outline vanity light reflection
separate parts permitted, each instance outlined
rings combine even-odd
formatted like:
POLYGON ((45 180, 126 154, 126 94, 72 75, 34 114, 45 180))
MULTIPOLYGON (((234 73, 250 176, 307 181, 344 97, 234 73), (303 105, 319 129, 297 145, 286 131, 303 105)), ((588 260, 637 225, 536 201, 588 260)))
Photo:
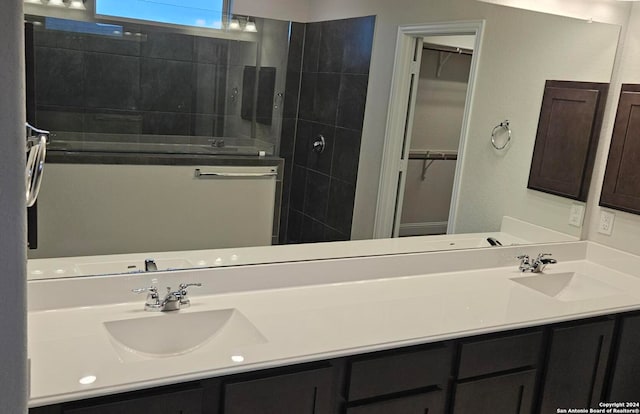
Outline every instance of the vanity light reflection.
POLYGON ((231 355, 231 360, 236 363, 239 363, 244 362, 244 357, 241 355, 233 355, 232 357, 231 355))

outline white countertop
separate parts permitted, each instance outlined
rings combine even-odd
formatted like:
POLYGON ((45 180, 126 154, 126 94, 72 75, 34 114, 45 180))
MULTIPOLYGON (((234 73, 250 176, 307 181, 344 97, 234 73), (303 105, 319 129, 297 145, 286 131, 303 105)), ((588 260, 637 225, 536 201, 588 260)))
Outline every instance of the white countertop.
MULTIPOLYGON (((511 329, 640 309, 640 277, 632 271, 640 262, 637 257, 581 241, 570 246, 583 248, 584 257, 551 265, 545 273, 576 272, 612 289, 602 289, 602 295, 580 300, 560 301, 509 280, 531 275, 518 273, 516 265, 449 272, 417 274, 413 271, 397 271, 399 276, 257 290, 249 290, 213 295, 207 290, 201 295, 193 295, 191 308, 172 313, 157 314, 142 311, 144 298, 129 303, 113 303, 29 312, 29 356, 31 360, 31 407, 265 368, 285 365, 511 329), (190 352, 177 356, 157 358, 125 351, 111 340, 103 322, 137 318, 173 318, 217 309, 235 309, 239 314, 234 318, 246 318, 257 331, 238 331, 233 323, 229 323, 207 342, 190 352), (81 385, 78 379, 92 375, 97 380, 89 385, 81 385), (243 362, 233 362, 231 356, 242 356, 243 362), (602 265, 608 259, 610 267, 602 265)), ((466 257, 464 252, 388 257, 398 263, 441 260, 466 257)), ((517 248, 490 249, 484 254, 511 260, 517 248)), ((296 264, 297 269, 312 269, 314 263, 296 264)), ((350 259, 343 259, 334 266, 349 266, 350 259)), ((471 251, 466 255, 472 259, 483 253, 471 251)), ((282 265, 268 265, 275 271, 286 269, 282 265)), ((364 263, 374 263, 372 259, 357 259, 364 263)), ((562 254, 563 245, 559 244, 554 248, 562 254)))
POLYGON ((491 247, 486 238, 493 237, 506 246, 527 245, 533 243, 544 243, 577 241, 577 238, 510 217, 506 215, 503 219, 500 232, 471 233, 364 240, 353 240, 344 242, 299 244, 166 252, 153 252, 37 259, 28 259, 28 280, 38 280, 107 274, 140 273, 144 267, 145 259, 154 258, 159 270, 220 267, 357 257, 396 254, 404 254, 412 252, 440 251, 491 247))

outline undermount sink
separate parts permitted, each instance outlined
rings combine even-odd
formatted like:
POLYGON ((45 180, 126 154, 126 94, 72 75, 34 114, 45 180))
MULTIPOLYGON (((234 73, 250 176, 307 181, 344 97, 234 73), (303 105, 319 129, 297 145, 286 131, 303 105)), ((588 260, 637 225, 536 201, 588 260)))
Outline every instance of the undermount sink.
POLYGON ((623 292, 605 283, 580 273, 568 272, 567 273, 547 274, 514 278, 511 278, 512 281, 543 294, 554 299, 565 302, 598 298, 622 294, 623 292))
POLYGON ((221 309, 217 310, 194 312, 166 312, 137 318, 108 321, 104 325, 117 351, 124 361, 136 361, 141 359, 171 357, 188 353, 211 344, 221 347, 235 347, 266 342, 266 339, 250 321, 238 309, 221 309))

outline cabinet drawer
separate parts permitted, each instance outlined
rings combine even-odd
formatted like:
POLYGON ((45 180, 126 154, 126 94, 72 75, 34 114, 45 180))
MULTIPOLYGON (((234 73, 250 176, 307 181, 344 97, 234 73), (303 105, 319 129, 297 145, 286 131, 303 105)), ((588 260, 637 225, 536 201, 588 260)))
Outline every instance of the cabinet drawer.
POLYGON ((393 399, 386 401, 364 405, 347 409, 345 414, 423 414, 427 413, 432 414, 440 414, 444 413, 445 398, 445 392, 441 391, 436 391, 407 397, 393 399))
POLYGON ((458 378, 463 379, 525 367, 537 365, 539 359, 542 340, 542 331, 532 332, 485 340, 463 343, 461 347, 461 354, 458 378))
POLYGON ((263 414, 284 413, 307 414, 328 414, 332 412, 333 400, 332 388, 333 372, 332 367, 327 367, 265 377, 239 382, 231 382, 224 385, 224 414, 263 414))
POLYGON ((452 356, 451 346, 444 345, 418 351, 410 351, 352 361, 351 366, 351 373, 349 383, 348 400, 351 401, 442 384, 446 382, 451 372, 452 356))
MULTIPOLYGON (((492 377, 480 380, 474 380, 456 385, 453 414, 470 414, 489 413, 512 414, 531 414, 533 401, 536 375, 535 369, 522 372, 492 377)), ((543 411, 544 414, 552 411, 543 411)))
POLYGON ((203 393, 201 388, 188 390, 169 392, 163 394, 129 398, 125 400, 111 402, 99 403, 83 407, 64 407, 63 414, 134 414, 143 413, 166 414, 202 414, 202 401, 203 393))

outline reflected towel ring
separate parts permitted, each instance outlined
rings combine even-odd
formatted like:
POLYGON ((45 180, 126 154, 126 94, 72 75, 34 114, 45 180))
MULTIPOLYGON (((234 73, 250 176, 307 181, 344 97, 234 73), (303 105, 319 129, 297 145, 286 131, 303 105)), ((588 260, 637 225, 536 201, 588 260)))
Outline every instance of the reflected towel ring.
POLYGON ((491 137, 491 142, 493 147, 497 150, 504 150, 510 142, 512 137, 512 133, 510 128, 510 124, 508 120, 505 120, 498 125, 492 130, 491 137), (508 136, 506 140, 502 146, 496 145, 496 133, 503 129, 507 132, 508 136))

